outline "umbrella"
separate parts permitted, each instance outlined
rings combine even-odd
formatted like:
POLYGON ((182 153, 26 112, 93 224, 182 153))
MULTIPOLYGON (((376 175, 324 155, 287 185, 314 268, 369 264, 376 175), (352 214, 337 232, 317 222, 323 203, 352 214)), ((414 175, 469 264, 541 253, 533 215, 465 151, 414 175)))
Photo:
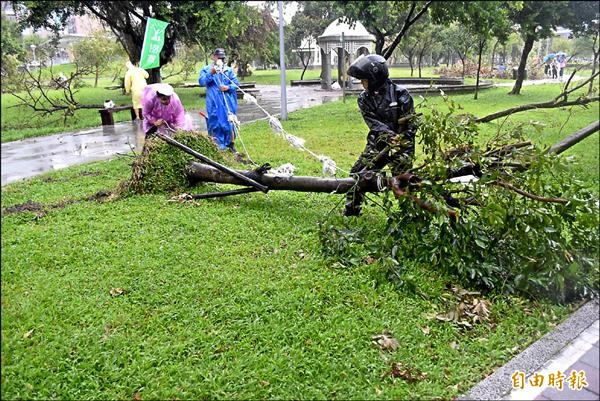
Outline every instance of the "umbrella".
POLYGON ((554 59, 556 56, 556 54, 552 53, 550 53, 545 56, 544 55, 543 61, 544 63, 548 61, 549 60, 554 59))

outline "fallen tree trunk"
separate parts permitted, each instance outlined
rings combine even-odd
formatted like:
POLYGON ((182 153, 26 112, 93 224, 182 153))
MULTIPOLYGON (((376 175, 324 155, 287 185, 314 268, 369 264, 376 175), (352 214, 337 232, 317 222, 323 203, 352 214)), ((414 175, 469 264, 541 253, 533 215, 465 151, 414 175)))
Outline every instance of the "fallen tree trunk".
MULTIPOLYGON (((260 174, 255 171, 243 171, 237 170, 239 174, 243 175, 268 187, 269 190, 288 190, 304 192, 322 192, 338 194, 347 193, 357 185, 357 181, 352 178, 327 178, 307 176, 288 176, 268 174, 260 174)), ((191 182, 208 182, 223 183, 241 185, 248 185, 244 181, 233 176, 222 172, 206 164, 195 162, 191 162, 188 168, 188 176, 191 182)), ((372 177, 365 177, 361 189, 367 191, 377 191, 377 187, 374 173, 371 172, 372 177)))
MULTIPOLYGON (((359 174, 359 179, 349 178, 340 179, 334 178, 326 178, 307 176, 290 176, 263 174, 256 171, 238 171, 236 172, 264 185, 270 190, 287 190, 303 192, 323 192, 333 194, 343 194, 358 188, 363 192, 379 192, 385 190, 392 190, 396 198, 406 196, 422 208, 432 213, 445 213, 456 220, 458 214, 452 209, 440 209, 417 197, 406 192, 405 189, 410 185, 418 185, 420 179, 412 173, 404 173, 394 177, 384 177, 373 171, 366 171, 359 174)), ((188 178, 193 182, 209 182, 245 185, 243 180, 205 164, 190 161, 188 168, 188 178)), ((190 195, 194 199, 202 199, 212 197, 219 197, 257 191, 255 188, 247 187, 242 190, 225 191, 224 193, 217 193, 190 195)))
POLYGON ((560 142, 555 144, 551 146, 547 153, 550 154, 554 153, 559 154, 566 150, 600 129, 600 120, 598 120, 583 128, 560 142))

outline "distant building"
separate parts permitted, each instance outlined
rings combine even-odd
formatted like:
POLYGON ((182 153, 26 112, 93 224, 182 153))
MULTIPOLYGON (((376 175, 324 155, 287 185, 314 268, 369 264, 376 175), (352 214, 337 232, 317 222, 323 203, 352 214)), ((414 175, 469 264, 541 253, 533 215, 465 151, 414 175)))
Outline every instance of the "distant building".
POLYGON ((558 29, 554 30, 555 36, 561 37, 564 38, 569 38, 572 33, 572 30, 562 27, 558 27, 556 28, 558 29))
MULTIPOLYGON (((58 48, 50 61, 55 65, 63 64, 72 62, 73 58, 71 50, 71 44, 90 36, 94 31, 105 30, 102 24, 97 18, 85 15, 81 16, 70 16, 64 29, 59 34, 58 48)), ((39 61, 36 59, 35 50, 38 46, 43 46, 51 41, 53 32, 43 28, 35 30, 29 26, 22 31, 22 35, 26 36, 35 34, 42 39, 48 39, 39 45, 31 47, 33 66, 39 65, 39 61)), ((2 11, 6 18, 13 21, 18 22, 18 17, 9 1, 1 1, 2 11)))
MULTIPOLYGON (((292 50, 292 52, 297 54, 297 55, 305 60, 310 56, 310 60, 308 66, 309 69, 321 67, 321 54, 320 47, 317 43, 316 38, 310 36, 304 38, 298 48, 292 50)), ((331 61, 331 65, 333 66, 337 65, 337 54, 334 53, 331 61)))

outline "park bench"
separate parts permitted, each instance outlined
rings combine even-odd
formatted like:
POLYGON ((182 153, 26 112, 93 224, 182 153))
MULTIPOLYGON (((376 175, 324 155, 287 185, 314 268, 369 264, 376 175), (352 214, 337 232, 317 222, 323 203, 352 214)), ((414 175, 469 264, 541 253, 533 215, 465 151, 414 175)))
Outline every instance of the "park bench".
MULTIPOLYGON (((103 126, 108 125, 114 125, 113 113, 122 111, 129 110, 131 114, 131 120, 135 120, 136 117, 133 106, 116 106, 112 108, 103 108, 98 110, 100 114, 102 123, 103 126)), ((140 110, 140 116, 141 114, 141 108, 140 110)))

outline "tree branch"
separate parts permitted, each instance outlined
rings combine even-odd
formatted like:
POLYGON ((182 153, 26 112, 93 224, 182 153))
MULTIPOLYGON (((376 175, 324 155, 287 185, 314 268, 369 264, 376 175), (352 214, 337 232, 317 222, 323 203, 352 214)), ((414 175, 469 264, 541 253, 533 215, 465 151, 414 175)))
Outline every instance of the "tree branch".
POLYGON ((559 198, 545 197, 533 194, 530 193, 518 188, 511 184, 507 182, 499 180, 491 181, 490 184, 500 186, 513 191, 521 195, 530 199, 542 202, 549 203, 554 203, 567 204, 571 200, 563 198, 559 198))
POLYGON ((551 154, 554 153, 559 154, 563 152, 569 148, 587 137, 600 129, 600 121, 595 121, 595 122, 585 127, 558 143, 553 145, 548 149, 547 154, 551 154))

